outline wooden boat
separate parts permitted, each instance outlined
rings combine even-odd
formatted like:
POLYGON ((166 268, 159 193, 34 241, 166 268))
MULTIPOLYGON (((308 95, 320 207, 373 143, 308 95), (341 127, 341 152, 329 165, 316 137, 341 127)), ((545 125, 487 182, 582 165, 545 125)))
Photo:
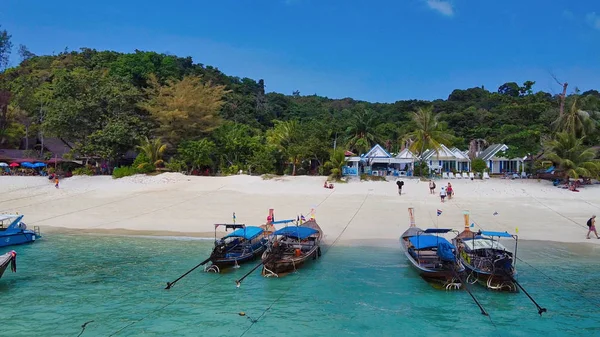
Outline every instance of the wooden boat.
POLYGON ((1 279, 5 271, 8 267, 10 264, 12 272, 16 272, 16 253, 15 251, 11 251, 1 255, 0 256, 0 277, 1 279))
POLYGON ((408 260, 424 279, 442 284, 445 289, 457 289, 461 287, 460 274, 465 270, 457 256, 457 250, 449 241, 440 235, 452 232, 458 232, 451 229, 443 229, 433 228, 424 230, 416 227, 414 220, 414 209, 409 207, 410 223, 409 228, 401 235, 400 242, 403 249, 408 260))
POLYGON ((36 238, 40 238, 39 227, 35 226, 33 230, 28 230, 26 224, 21 221, 24 216, 22 215, 0 214, 0 247, 23 244, 33 242, 35 242, 36 238))
POLYGON ((466 281, 472 284, 476 282, 492 290, 517 292, 518 288, 515 282, 516 272, 515 264, 516 260, 515 255, 499 242, 499 238, 510 238, 515 240, 515 254, 517 250, 518 237, 505 232, 484 231, 472 232, 468 223, 468 213, 465 213, 465 229, 455 239, 455 244, 458 248, 460 259, 466 270, 466 281))
MULTIPOLYGON (((321 256, 320 242, 322 238, 322 231, 313 216, 311 219, 303 223, 297 220, 295 225, 284 227, 274 232, 267 249, 262 256, 263 266, 262 275, 268 277, 272 276, 279 277, 280 274, 294 271, 301 267, 306 261, 314 260, 321 256)), ((277 222, 273 222, 273 224, 288 223, 294 220, 284 220, 277 222)))
POLYGON ((236 267, 243 263, 250 261, 254 259, 264 252, 268 241, 263 228, 255 226, 247 226, 243 224, 215 224, 215 245, 209 259, 212 264, 206 267, 204 271, 218 273, 225 268, 230 267, 236 267), (226 230, 231 229, 235 230, 217 241, 216 237, 216 231, 219 226, 224 226, 226 230))

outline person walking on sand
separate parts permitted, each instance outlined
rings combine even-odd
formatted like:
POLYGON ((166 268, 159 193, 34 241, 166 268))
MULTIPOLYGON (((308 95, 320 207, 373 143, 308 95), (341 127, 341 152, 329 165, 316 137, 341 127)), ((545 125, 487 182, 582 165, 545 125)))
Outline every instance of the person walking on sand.
POLYGON ((400 196, 402 193, 402 188, 404 184, 405 183, 401 180, 397 180, 396 183, 398 187, 398 192, 400 196))
POLYGON ((55 188, 57 188, 58 190, 59 186, 59 180, 57 176, 54 181, 55 181, 55 188))
POLYGON ((435 194, 435 190, 436 186, 434 181, 432 180, 430 180, 429 183, 430 194, 435 194))
POLYGON ((447 195, 446 191, 444 187, 441 187, 440 196, 442 204, 443 203, 444 203, 446 195, 447 195))
POLYGON ((447 193, 448 199, 449 201, 452 197, 453 193, 453 189, 451 183, 448 183, 447 188, 447 193))
POLYGON ((597 239, 600 239, 600 238, 595 227, 595 220, 596 216, 594 215, 587 221, 587 225, 589 229, 586 238, 589 239, 590 239, 590 235, 592 232, 596 235, 597 239))

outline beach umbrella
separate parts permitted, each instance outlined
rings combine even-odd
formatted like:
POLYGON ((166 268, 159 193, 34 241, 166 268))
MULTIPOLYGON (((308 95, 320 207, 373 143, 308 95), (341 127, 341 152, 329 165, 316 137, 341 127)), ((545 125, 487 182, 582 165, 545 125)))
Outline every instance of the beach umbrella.
POLYGON ((23 167, 28 168, 32 168, 35 166, 30 162, 22 162, 21 165, 23 167))
POLYGON ((33 164, 33 167, 36 168, 45 167, 46 165, 45 163, 37 162, 33 164))
POLYGON ((7 163, 1 162, 0 163, 0 167, 8 167, 9 165, 7 163))
POLYGON ((18 163, 14 162, 9 165, 11 167, 16 167, 20 166, 18 163))

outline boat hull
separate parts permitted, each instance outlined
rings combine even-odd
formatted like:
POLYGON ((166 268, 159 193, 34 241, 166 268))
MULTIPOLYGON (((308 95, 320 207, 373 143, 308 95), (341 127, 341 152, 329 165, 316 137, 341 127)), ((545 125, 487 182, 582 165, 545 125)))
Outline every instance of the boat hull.
POLYGON ((0 233, 0 247, 4 247, 23 244, 35 242, 37 238, 36 234, 33 231, 25 230, 20 232, 4 233, 0 233))
POLYGON ((266 247, 264 244, 251 253, 242 255, 236 257, 232 257, 216 258, 212 260, 212 265, 217 266, 221 270, 230 267, 242 264, 253 260, 260 256, 264 251, 266 247))
POLYGON ((4 273, 8 268, 15 258, 14 252, 8 252, 8 253, 1 255, 0 256, 0 277, 1 279, 4 273))
POLYGON ((518 286, 512 281, 516 276, 516 272, 507 275, 506 273, 492 273, 479 270, 465 261, 461 259, 463 264, 465 267, 465 277, 466 281, 472 284, 477 283, 485 287, 490 290, 509 292, 518 292, 518 286))

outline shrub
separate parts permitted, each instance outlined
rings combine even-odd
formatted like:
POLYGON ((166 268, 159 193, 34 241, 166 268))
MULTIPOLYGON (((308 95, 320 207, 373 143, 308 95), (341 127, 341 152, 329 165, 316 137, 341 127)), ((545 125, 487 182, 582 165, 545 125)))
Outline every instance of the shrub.
POLYGON ((170 161, 165 164, 165 166, 169 171, 176 172, 182 172, 186 170, 187 166, 184 161, 175 159, 172 158, 170 161))
POLYGON ((149 163, 143 163, 135 167, 134 166, 136 172, 139 173, 145 174, 150 173, 152 173, 156 171, 156 167, 153 165, 149 163))
POLYGON ((95 172, 91 169, 87 167, 78 167, 80 168, 75 168, 72 172, 73 175, 85 175, 92 176, 94 173, 95 172))
POLYGON ((113 170, 113 178, 117 179, 120 178, 137 174, 138 172, 134 167, 128 166, 124 166, 122 167, 118 167, 113 170))
POLYGON ((363 181, 387 181, 385 177, 381 176, 376 176, 364 174, 361 174, 360 176, 360 180, 363 181))
POLYGON ((479 158, 477 158, 472 161, 472 170, 478 173, 483 173, 487 168, 486 164, 484 160, 479 158))

